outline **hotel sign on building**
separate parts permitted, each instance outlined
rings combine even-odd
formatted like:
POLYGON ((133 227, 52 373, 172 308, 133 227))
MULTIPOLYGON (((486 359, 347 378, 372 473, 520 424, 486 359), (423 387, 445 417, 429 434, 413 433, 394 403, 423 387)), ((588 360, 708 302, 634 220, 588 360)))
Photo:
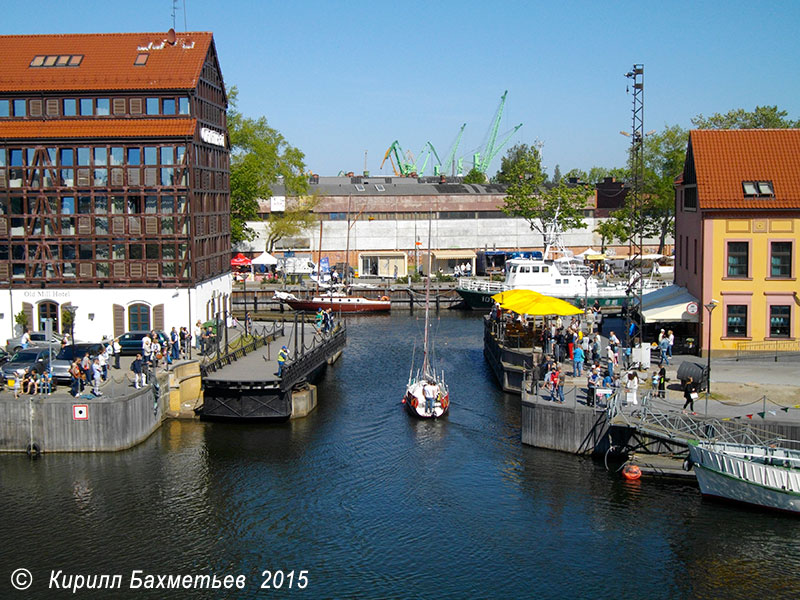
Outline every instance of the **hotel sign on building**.
POLYGON ((11 292, 0 300, 0 332, 11 335, 14 315, 25 312, 32 329, 39 329, 44 318, 53 318, 60 331, 65 310, 75 311, 75 337, 87 339, 138 329, 166 329, 208 319, 223 307, 230 294, 229 153, 226 122, 227 99, 212 33, 206 32, 174 33, 162 33, 0 36, 4 56, 0 71, 0 280, 11 292))

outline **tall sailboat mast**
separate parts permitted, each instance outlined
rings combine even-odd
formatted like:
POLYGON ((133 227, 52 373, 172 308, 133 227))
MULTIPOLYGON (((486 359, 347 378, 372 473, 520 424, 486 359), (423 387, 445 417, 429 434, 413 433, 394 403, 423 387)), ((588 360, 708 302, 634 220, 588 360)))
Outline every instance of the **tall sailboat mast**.
POLYGON ((432 262, 431 259, 431 240, 432 220, 429 215, 428 249, 427 270, 426 290, 425 299, 425 326, 423 352, 423 376, 427 377, 431 374, 429 364, 429 351, 428 347, 429 339, 429 329, 430 291, 431 269, 432 262))

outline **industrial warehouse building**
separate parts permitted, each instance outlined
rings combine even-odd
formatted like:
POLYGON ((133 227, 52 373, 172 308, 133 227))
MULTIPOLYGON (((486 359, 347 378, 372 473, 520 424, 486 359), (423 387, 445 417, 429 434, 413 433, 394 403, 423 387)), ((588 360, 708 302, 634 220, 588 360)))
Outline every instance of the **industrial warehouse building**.
POLYGON ((89 339, 136 330, 189 326, 197 319, 205 320, 224 306, 230 294, 229 147, 226 124, 227 100, 212 33, 177 33, 0 36, 4 62, 0 71, 0 280, 10 291, 0 298, 0 328, 11 335, 15 316, 22 310, 34 330, 50 317, 61 330, 65 311, 73 312, 76 338, 89 339))
MULTIPOLYGON (((301 236, 279 240, 273 250, 277 257, 283 252, 307 255, 316 261, 318 255, 327 256, 331 264, 346 261, 361 273, 388 278, 401 277, 417 265, 424 267, 428 244, 428 221, 431 220, 432 270, 451 274, 456 265, 470 264, 472 272, 476 272, 476 258, 481 251, 516 250, 542 250, 542 236, 531 229, 525 219, 509 217, 503 211, 506 186, 493 184, 467 184, 438 177, 312 177, 309 182, 309 194, 319 198, 314 212, 321 218, 321 230, 309 230, 301 236)), ((594 232, 597 222, 624 203, 625 191, 624 185, 609 178, 595 186, 594 193, 589 195, 584 213, 587 228, 564 232, 562 243, 577 254, 590 247, 600 248, 601 240, 594 232)), ((239 245, 238 249, 255 255, 266 249, 268 224, 262 220, 247 223, 258 234, 254 240, 239 245)), ((260 213, 265 218, 289 202, 281 185, 275 185, 273 198, 261 201, 260 213)), ((627 255, 627 248, 617 248, 618 253, 627 255)))

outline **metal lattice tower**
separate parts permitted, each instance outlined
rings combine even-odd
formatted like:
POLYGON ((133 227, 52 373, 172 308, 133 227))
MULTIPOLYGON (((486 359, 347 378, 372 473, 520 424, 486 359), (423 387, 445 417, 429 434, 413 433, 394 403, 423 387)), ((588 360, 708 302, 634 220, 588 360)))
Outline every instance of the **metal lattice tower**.
POLYGON ((626 331, 627 347, 632 349, 634 340, 631 334, 631 326, 635 323, 637 327, 635 336, 642 342, 643 327, 642 300, 644 280, 643 267, 644 225, 643 202, 644 167, 644 64, 634 64, 632 70, 626 73, 626 77, 632 80, 633 99, 630 159, 631 169, 630 179, 631 189, 632 224, 634 228, 629 239, 629 250, 628 279, 630 291, 629 299, 637 298, 635 302, 629 302, 626 323, 626 331), (633 303, 638 307, 636 319, 634 319, 631 308, 633 303))

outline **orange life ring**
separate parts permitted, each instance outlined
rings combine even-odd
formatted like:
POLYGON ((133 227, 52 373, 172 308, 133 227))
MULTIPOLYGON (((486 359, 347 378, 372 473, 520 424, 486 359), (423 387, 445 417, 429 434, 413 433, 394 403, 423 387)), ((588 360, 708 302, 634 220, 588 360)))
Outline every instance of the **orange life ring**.
POLYGON ((642 473, 640 468, 636 465, 628 464, 623 468, 622 473, 625 478, 629 480, 637 480, 641 477, 642 473))
POLYGON ((380 300, 383 301, 389 301, 389 297, 384 295, 385 296, 381 296, 380 300))
POLYGON ((416 409, 418 405, 418 401, 416 397, 414 396, 412 396, 411 402, 411 406, 416 409))

